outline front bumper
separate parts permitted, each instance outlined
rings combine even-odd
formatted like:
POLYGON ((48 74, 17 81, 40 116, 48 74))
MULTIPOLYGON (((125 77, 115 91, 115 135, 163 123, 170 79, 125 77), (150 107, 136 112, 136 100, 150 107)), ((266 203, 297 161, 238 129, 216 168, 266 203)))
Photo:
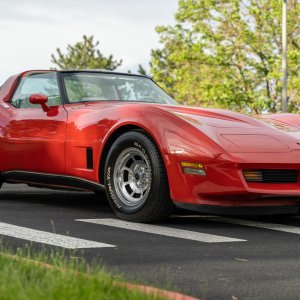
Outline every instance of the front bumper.
POLYGON ((260 207, 261 211, 265 207, 271 207, 276 206, 280 207, 287 206, 291 206, 298 207, 300 199, 300 153, 297 151, 292 151, 288 153, 235 153, 233 158, 233 155, 224 154, 214 159, 206 158, 187 157, 170 154, 165 154, 164 159, 165 159, 169 182, 171 198, 175 203, 179 204, 223 207, 260 207), (246 182, 243 175, 242 171, 249 169, 290 169, 298 171, 298 180, 294 183, 268 183, 246 182), (180 161, 189 161, 202 163, 205 167, 206 176, 201 176, 186 174, 183 173, 180 165, 180 161))

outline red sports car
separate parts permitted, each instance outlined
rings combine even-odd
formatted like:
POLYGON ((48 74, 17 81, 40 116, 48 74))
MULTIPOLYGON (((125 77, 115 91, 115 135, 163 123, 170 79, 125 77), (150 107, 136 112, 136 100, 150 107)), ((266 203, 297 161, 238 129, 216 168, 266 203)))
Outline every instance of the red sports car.
POLYGON ((253 117, 229 111, 180 106, 149 78, 144 76, 102 71, 25 71, 9 78, 0 89, 0 182, 25 183, 35 186, 99 191, 105 189, 111 206, 119 218, 126 220, 144 222, 159 221, 169 216, 174 206, 204 212, 252 214, 294 214, 299 212, 300 180, 300 116, 291 114, 281 114, 253 117))

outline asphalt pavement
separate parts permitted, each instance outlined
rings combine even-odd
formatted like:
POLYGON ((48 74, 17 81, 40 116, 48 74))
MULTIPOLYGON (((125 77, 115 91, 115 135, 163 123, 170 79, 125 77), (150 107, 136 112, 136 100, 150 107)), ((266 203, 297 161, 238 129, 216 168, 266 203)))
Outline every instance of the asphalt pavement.
POLYGON ((69 192, 30 188, 25 185, 12 185, 4 184, 0 192, 0 235, 3 244, 13 248, 23 247, 27 244, 32 244, 33 249, 48 248, 66 249, 66 253, 80 251, 91 264, 102 263, 115 274, 122 273, 127 280, 175 290, 204 299, 300 299, 300 219, 296 216, 282 216, 250 218, 246 217, 234 218, 209 215, 179 213, 163 223, 151 225, 136 224, 119 221, 112 212, 104 196, 86 192, 69 192))

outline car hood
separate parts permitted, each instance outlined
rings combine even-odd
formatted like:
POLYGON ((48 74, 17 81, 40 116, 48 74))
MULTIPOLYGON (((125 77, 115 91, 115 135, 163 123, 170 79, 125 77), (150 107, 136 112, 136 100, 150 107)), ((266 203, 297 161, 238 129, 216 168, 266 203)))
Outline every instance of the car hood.
POLYGON ((208 109, 179 106, 168 106, 166 110, 196 127, 224 149, 229 152, 288 152, 292 150, 300 150, 300 127, 299 127, 270 118, 266 118, 263 116, 251 116, 225 110, 215 109, 208 109))

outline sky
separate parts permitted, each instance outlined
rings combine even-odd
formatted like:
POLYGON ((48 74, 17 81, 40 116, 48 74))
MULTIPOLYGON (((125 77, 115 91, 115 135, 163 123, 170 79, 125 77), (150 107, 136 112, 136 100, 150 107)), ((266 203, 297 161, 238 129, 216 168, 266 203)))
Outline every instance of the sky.
POLYGON ((0 0, 0 85, 10 76, 29 69, 47 69, 54 66, 51 62, 51 54, 56 54, 56 48, 60 48, 64 54, 68 44, 73 44, 82 40, 83 35, 94 35, 94 41, 100 41, 99 48, 104 55, 113 54, 115 59, 123 59, 123 65, 117 69, 121 71, 136 71, 139 63, 148 69, 151 49, 160 47, 158 34, 154 31, 157 25, 164 25, 173 24, 178 0, 0 0))

